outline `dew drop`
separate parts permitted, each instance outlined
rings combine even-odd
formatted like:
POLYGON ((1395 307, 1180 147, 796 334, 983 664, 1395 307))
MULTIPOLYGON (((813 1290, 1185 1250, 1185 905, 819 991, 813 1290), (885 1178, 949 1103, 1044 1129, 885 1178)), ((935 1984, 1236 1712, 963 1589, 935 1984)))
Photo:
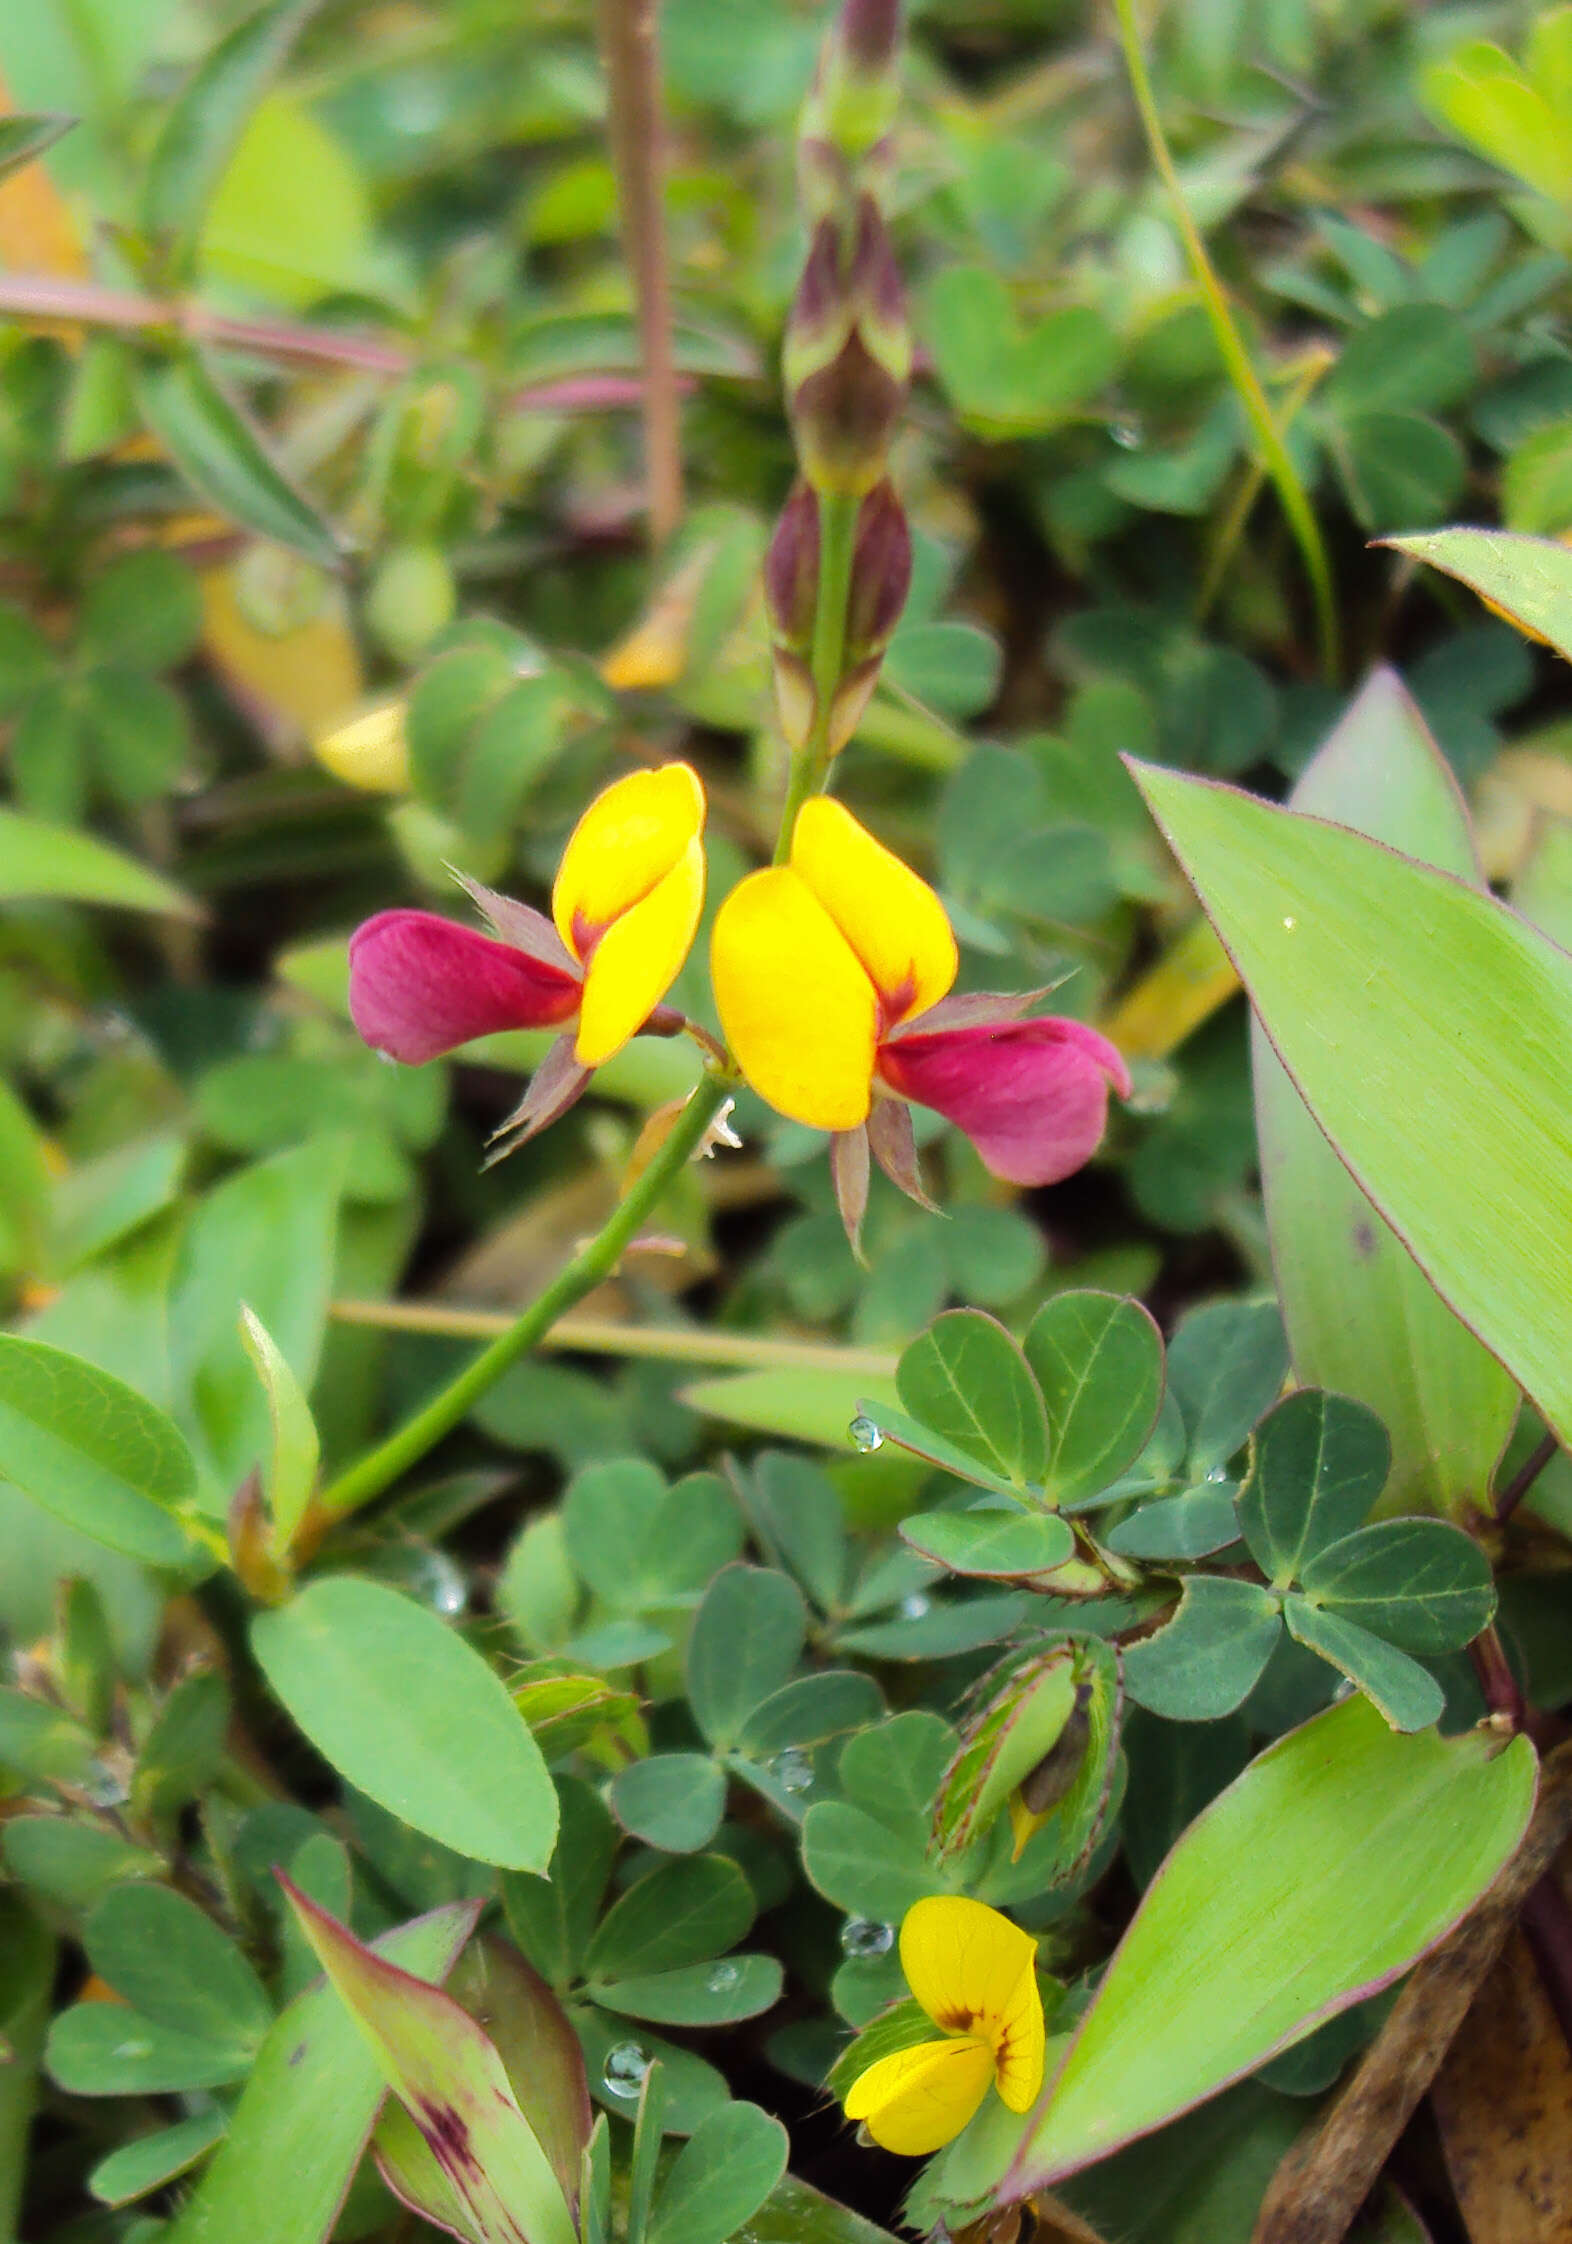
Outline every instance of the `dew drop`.
POLYGON ((800 1794, 811 1788, 814 1780, 813 1762, 803 1749, 792 1747, 781 1752, 770 1765, 770 1771, 783 1790, 791 1794, 800 1794))
POLYGON ((877 1957, 888 1953, 894 1944, 895 1930, 891 1923, 854 1917, 845 1920, 840 1930, 840 1944, 844 1954, 853 1958, 877 1957))
POLYGON ((1226 1466, 1218 1465, 1210 1469, 1205 1476, 1206 1481, 1210 1483, 1220 1483, 1228 1480, 1229 1476, 1226 1466))
POLYGON ((927 1616, 931 1609, 931 1600, 923 1592, 913 1592, 902 1599, 898 1608, 901 1618, 912 1621, 919 1620, 927 1616))
POLYGON ((869 1417, 859 1415, 852 1420, 848 1429, 849 1437, 854 1446, 863 1453, 873 1453, 884 1445, 885 1435, 869 1417))
POLYGON ((141 2040, 125 2041, 116 2046, 112 2053, 116 2060, 142 2060, 152 2055, 152 2044, 141 2040))
POLYGON ((1293 931, 1297 925, 1296 920, 1292 915, 1283 917, 1282 924, 1283 928, 1288 931, 1293 931))
POLYGON ((620 2097, 634 2098, 638 2095, 651 2064, 650 2056, 638 2042, 632 2040, 614 2045, 606 2056, 602 2076, 607 2092, 620 2097))
POLYGON ((1140 417, 1132 414, 1119 417, 1110 423, 1110 434, 1115 443, 1125 450, 1134 450, 1140 447, 1144 438, 1144 426, 1140 417))
POLYGON ((83 1796, 91 1805, 102 1808, 111 1808, 123 1805, 129 1800, 129 1788, 122 1775, 103 1761, 95 1761, 81 1779, 78 1788, 83 1796))
POLYGON ((706 1986, 711 1993, 720 1994, 735 1988, 741 1979, 741 1970, 739 1964, 729 1959, 721 1959, 714 1964, 707 1975, 706 1986))

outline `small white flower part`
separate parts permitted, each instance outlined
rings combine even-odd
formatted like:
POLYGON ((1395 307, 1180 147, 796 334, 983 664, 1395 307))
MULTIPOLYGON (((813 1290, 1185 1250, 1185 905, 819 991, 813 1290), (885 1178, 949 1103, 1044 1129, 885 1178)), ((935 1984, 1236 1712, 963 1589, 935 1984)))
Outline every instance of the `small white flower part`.
POLYGON ((736 1101, 729 1097, 723 1103, 707 1127, 693 1159, 710 1159, 718 1149, 741 1150, 743 1141, 732 1126, 731 1119, 736 1101))

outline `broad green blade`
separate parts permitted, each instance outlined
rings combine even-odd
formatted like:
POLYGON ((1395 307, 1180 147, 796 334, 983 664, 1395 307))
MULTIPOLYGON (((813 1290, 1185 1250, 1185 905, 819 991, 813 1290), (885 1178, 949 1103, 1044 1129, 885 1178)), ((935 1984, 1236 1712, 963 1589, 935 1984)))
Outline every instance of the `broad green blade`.
POLYGON ((1356 1694, 1268 1747, 1182 1835, 1146 1893, 1004 2187, 1007 2198, 1018 2199, 1106 2156, 1246 2075, 1324 2021, 1399 1977, 1472 1908, 1519 1845, 1534 1803, 1537 1759, 1525 1737, 1505 1746, 1485 1728, 1455 1737, 1395 1734, 1367 1699, 1356 1694))
MULTIPOLYGON (((1394 1457, 1384 1510, 1453 1512, 1482 1498, 1517 1413, 1516 1383, 1444 1302, 1332 1150, 1256 1022, 1251 1040, 1264 1196, 1282 1309, 1299 1381, 1353 1397, 1372 1407, 1388 1429, 1394 1457)), ((1305 772, 1291 798, 1292 807, 1345 825, 1480 886, 1467 814, 1451 774, 1410 697, 1392 671, 1377 671, 1305 772)))
POLYGON ((1231 789, 1142 766, 1135 775, 1239 968, 1266 1032, 1320 1126, 1442 1295, 1535 1400, 1563 1441, 1572 1437, 1572 1297, 1565 1280, 1572 1253, 1572 1109, 1566 1096, 1572 1048, 1572 960, 1493 898, 1345 829, 1271 807, 1231 789))
POLYGON ((1557 540, 1496 530, 1460 528, 1389 539, 1386 543, 1459 579, 1522 628, 1543 639, 1572 661, 1572 551, 1557 540))

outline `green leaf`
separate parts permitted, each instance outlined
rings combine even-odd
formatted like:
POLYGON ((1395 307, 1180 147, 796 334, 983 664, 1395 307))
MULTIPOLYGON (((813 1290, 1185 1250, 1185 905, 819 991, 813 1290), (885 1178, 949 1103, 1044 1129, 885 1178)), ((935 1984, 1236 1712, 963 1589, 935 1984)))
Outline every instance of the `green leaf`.
POLYGON ((803 1823, 802 1857, 805 1874, 816 1890, 843 1910, 876 1923, 898 1925, 911 1905, 925 1896, 945 1890, 945 1880, 924 1862, 925 1828, 914 1838, 896 1835, 872 1815, 849 1801, 821 1801, 809 1807, 803 1823))
POLYGON ((1004 437, 1049 429, 1097 391, 1112 372, 1118 353, 1115 335, 1100 315, 1085 306, 1060 309, 1028 326, 1022 322, 1002 279, 984 268, 955 266, 942 271, 927 293, 921 324, 941 380, 961 418, 987 436, 1004 437))
MULTIPOLYGON (((385 2092, 382 2075, 360 2032, 331 1988, 320 1986, 294 2000, 273 2025, 255 2061, 223 2142, 167 2233, 163 2244, 217 2244, 217 2240, 245 2236, 250 2244, 322 2244, 333 2226, 385 2092)), ((445 1979, 474 1924, 475 1905, 453 1904, 387 1934, 374 1945, 376 1954, 423 1979, 445 1979)))
POLYGON ((342 1575, 313 1581, 288 1605, 255 1618, 252 1648, 273 1690, 307 1737, 346 1780, 405 1822, 472 1859, 521 1870, 542 1871, 550 1858, 557 1828, 557 1801, 540 1752, 499 1678, 476 1651, 429 1609, 375 1581, 342 1575))
POLYGON ((153 1565, 180 1566, 192 1556, 191 1540, 175 1514, 195 1493, 195 1466, 178 1428, 131 1387, 78 1357, 46 1343, 0 1335, 0 1470, 45 1508, 110 1547, 153 1565))
POLYGON ((723 1375, 687 1382, 677 1398, 706 1415, 756 1432, 844 1452, 854 1449, 848 1428, 863 1409, 863 1397, 873 1396, 879 1403, 895 1401, 894 1379, 882 1382, 864 1370, 774 1367, 762 1370, 723 1375))
POLYGON ((1110 1487, 1136 1460, 1153 1432, 1164 1393, 1163 1343, 1154 1321, 1140 1303, 1109 1294, 1072 1289, 1052 1297, 1035 1315, 1023 1341, 1025 1356, 1045 1398, 1050 1434, 1050 1462, 1046 1491, 1053 1500, 1072 1508, 1110 1487))
POLYGON ((765 1759, 792 1747, 813 1747, 878 1722, 884 1711, 882 1695, 873 1677, 851 1669, 823 1669, 790 1680, 755 1706, 739 1734, 737 1751, 754 1760, 765 1759))
POLYGON ((978 1460, 965 1449, 930 1427, 882 1400, 860 1395, 857 1406, 858 1442, 864 1449, 878 1449, 887 1441, 912 1456, 936 1466, 956 1478, 1018 1504, 1028 1492, 978 1460))
POLYGON ((938 1510, 905 1518, 899 1527, 904 1542, 954 1573, 992 1578, 1017 1578, 1043 1573, 1074 1556, 1075 1541, 1067 1522, 1055 1514, 990 1511, 959 1512, 938 1510))
POLYGON ((681 1752, 658 1755, 633 1763, 618 1773, 610 1789, 609 1800, 617 1819, 630 1834, 670 1853, 691 1853, 708 1846, 719 1826, 725 1805, 726 1783, 724 1773, 704 1754, 681 1752))
POLYGON ((143 182, 139 222, 147 234, 170 242, 169 271, 176 281, 186 278, 208 201, 258 100, 283 64, 301 26, 314 10, 317 0, 275 0, 238 24, 204 57, 181 90, 162 125, 143 182))
POLYGON ((338 543, 328 524, 292 485, 269 454, 253 425, 217 382, 193 349, 142 366, 137 381, 137 399, 147 422, 194 490, 218 510, 258 535, 285 546, 325 568, 336 568, 342 560, 338 543))
POLYGON ((382 1959, 286 1881, 285 1890, 298 1920, 334 1988, 369 2043, 381 2071, 424 2135, 455 2195, 482 2237, 500 2244, 525 2236, 534 2244, 577 2244, 571 2211, 541 2143, 521 2111, 496 2046, 452 1998, 382 1959))
POLYGON ((1392 1727, 1405 1733, 1421 1730, 1436 1722, 1444 1710, 1445 1693, 1428 1670, 1363 1627, 1332 1610, 1323 1610, 1295 1592, 1284 1599, 1284 1616, 1290 1635, 1336 1668, 1366 1694, 1392 1727))
POLYGON ((1046 2187, 1209 2097, 1335 2014, 1394 1980, 1471 1909, 1519 1844, 1534 1803, 1536 1758, 1525 1737, 1505 1747, 1487 1729, 1452 1738, 1395 1735, 1360 1697, 1352 1697, 1274 1743, 1187 1829, 1146 1893, 1009 2178, 1010 2197, 1046 2187))
POLYGON ((585 1950, 595 1926, 618 1843, 617 1827, 597 1792, 578 1778, 562 1777, 557 1780, 560 1809, 558 1837, 552 1860, 552 1876, 505 1874, 500 1885, 508 1925, 523 1952, 554 1988, 561 1990, 580 1975, 585 1950))
POLYGON ((978 716, 996 697, 1003 659, 997 640, 974 624, 951 621, 913 624, 897 632, 888 649, 881 675, 890 685, 957 723, 978 716))
POLYGON ((615 2064, 608 2065, 615 2052, 631 2047, 640 2058, 662 2064, 664 2095, 662 2122, 666 2134, 690 2135, 709 2113, 731 2101, 725 2079, 711 2064, 643 2027, 634 2036, 627 2021, 587 2006, 575 2013, 574 2023, 582 2044, 591 2092, 604 2108, 627 2118, 632 2117, 643 2082, 637 2074, 631 2077, 615 2064))
POLYGON ((246 2076, 253 2062, 253 2050, 233 2043, 214 2044, 163 2025, 120 2003, 80 2002, 56 2015, 48 2036, 45 2061, 51 2078, 68 2093, 86 2096, 139 2096, 186 2093, 223 2086, 246 2076))
POLYGON ((1173 773, 1143 770, 1140 782, 1240 969, 1267 1033, 1321 1127, 1443 1295, 1517 1378, 1564 1439, 1572 1435, 1572 1308, 1563 1279, 1572 1242, 1572 1128, 1563 1094, 1563 1055, 1572 1043, 1572 962, 1499 903, 1354 834, 1173 773), (1481 1255, 1471 1210, 1491 1208, 1491 1252, 1481 1255))
POLYGON ((99 2161, 87 2177, 88 2192, 99 2202, 116 2208, 132 2203, 189 2171, 225 2135, 226 2123, 223 2111, 213 2108, 151 2133, 140 2135, 99 2161))
POLYGON ((1281 1318, 1275 1302, 1214 1301, 1186 1313, 1176 1329, 1168 1353, 1169 1388, 1180 1408, 1188 1435, 1188 1465, 1192 1476, 1201 1477, 1226 1465, 1279 1392, 1288 1366, 1281 1318))
POLYGON ((581 1579, 613 1608, 640 1613, 671 1601, 699 1595, 720 1570, 739 1555, 744 1539, 743 1523, 724 1483, 717 1474, 691 1474, 670 1487, 656 1467, 642 1458, 617 1458, 583 1468, 570 1484, 561 1511, 564 1547, 581 1579))
POLYGON ((721 2244, 747 2223, 783 2177, 789 2146, 785 2127, 753 2104, 734 2103, 705 2119, 682 2149, 661 2186, 649 2232, 650 2244, 721 2244))
POLYGON ((1279 1601, 1258 1585, 1228 1577, 1193 1576, 1187 1580, 1176 1617, 1154 1635, 1126 1647, 1124 1666, 1125 1682, 1130 1697, 1153 1712, 1175 1721, 1216 1720, 1240 1706, 1256 1684, 1281 1635, 1279 1601))
POLYGON ((1041 1486, 1048 1466, 1048 1431, 1043 1399, 1021 1348, 998 1321, 977 1310, 957 1310, 941 1315, 903 1351, 896 1372, 897 1391, 904 1409, 1012 1487, 1041 1486))
POLYGON ((1463 1648, 1491 1620, 1497 1600, 1489 1559, 1472 1537, 1447 1522, 1394 1518, 1365 1527, 1320 1551, 1301 1571, 1301 1585, 1313 1604, 1330 1607, 1408 1652, 1431 1656, 1463 1648))
POLYGON ((755 2244, 891 2244, 889 2233, 790 2174, 785 2176, 762 2208, 746 2224, 755 2244))
POLYGON ((1426 415, 1404 411, 1370 411, 1351 416, 1338 427, 1332 449, 1354 513, 1366 529, 1378 532, 1407 524, 1443 522, 1463 491, 1468 468, 1463 448, 1451 431, 1426 415))
POLYGON ((0 1849, 10 1875, 60 1906, 76 1912, 88 1909, 119 1881, 158 1875, 163 1867, 160 1857, 99 1825, 78 1822, 65 1816, 24 1814, 11 1816, 0 1828, 0 1849))
POLYGON ((1540 635, 1572 661, 1572 553, 1557 540, 1475 528, 1460 528, 1386 540, 1389 545, 1462 581, 1524 629, 1540 635))
POLYGON ((134 2008, 154 2024, 248 2061, 272 2024, 272 2008, 258 1978, 238 1948, 194 1902, 160 1884, 133 1882, 113 1889, 95 1908, 84 1929, 83 1940, 94 1971, 134 2008))
POLYGON ((0 901, 43 899, 97 904, 185 918, 197 918, 199 909, 176 887, 89 835, 0 808, 0 901))
POLYGON ((133 1805, 138 1815, 155 1817, 171 1814, 201 1793, 215 1779, 223 1763, 227 1731, 232 1711, 230 1694, 221 1674, 201 1669, 183 1676, 162 1704, 142 1744, 132 1784, 133 1805))
POLYGON ((102 784, 117 801, 134 811, 175 789, 190 750, 190 727, 185 703, 170 687, 135 670, 105 666, 87 673, 77 688, 78 715, 102 784))
POLYGON ((271 1456, 263 1476, 269 1504, 272 1550, 280 1558, 287 1552, 314 1493, 320 1459, 320 1443, 309 1402, 286 1358, 259 1317, 242 1303, 240 1335, 266 1394, 273 1435, 271 1456))
POLYGON ((708 1962, 743 1938, 753 1921, 756 1909, 752 1890, 739 1867, 724 1855, 696 1855, 663 1862, 623 1893, 596 1929, 585 1953, 584 1968, 591 1983, 611 1983, 708 1962))
POLYGON ((114 560, 93 577, 86 590, 77 625, 77 650, 86 661, 152 675, 184 662, 200 642, 203 623, 201 589, 191 568, 161 547, 148 546, 114 560))
POLYGON ((720 2025, 759 2015, 780 2000, 784 1969, 776 1958, 761 1954, 742 1954, 639 1976, 595 1979, 590 1990, 596 2003, 623 2016, 660 2024, 699 2027, 720 2025))
POLYGON ((710 1744, 721 1751, 737 1742, 750 1713, 787 1680, 798 1660, 806 1637, 807 1615, 801 1593, 786 1575, 741 1564, 724 1567, 714 1578, 695 1617, 686 1658, 687 1689, 694 1717, 710 1744))
POLYGON ((1441 412, 1468 394, 1478 381, 1475 354, 1468 328, 1459 314, 1435 303, 1399 305, 1364 324, 1348 340, 1319 397, 1325 408, 1342 416, 1394 411, 1441 412))
POLYGON ((95 1762, 95 1741, 75 1720, 51 1704, 28 1695, 13 1686, 0 1686, 0 1767, 44 1784, 59 1780, 78 1786, 90 1776, 95 1762))
POLYGON ((1152 1561, 1192 1560, 1224 1550, 1238 1540, 1240 1529, 1234 1485, 1225 1481, 1216 1485, 1204 1484, 1173 1497, 1144 1505, 1120 1521, 1104 1538, 1105 1548, 1120 1555, 1152 1561))
POLYGON ((1020 1784, 1062 1743, 1078 1702, 1077 1648, 1067 1640, 1009 1673, 963 1737, 961 1747, 944 1774, 935 1809, 934 1828, 943 1854, 961 1851, 988 1830, 1020 1784))
POLYGON ((1383 1425, 1364 1405, 1313 1389, 1300 1389, 1285 1399, 1259 1425, 1252 1441, 1250 1471, 1238 1501, 1238 1520, 1251 1553, 1275 1588, 1286 1588, 1324 1551, 1364 1523, 1386 1480, 1391 1452, 1383 1425))
POLYGON ((74 127, 79 120, 69 115, 13 113, 0 119, 0 179, 32 162, 74 127))
MULTIPOLYGON (((1517 1412, 1518 1394, 1512 1378, 1446 1304, 1338 1158, 1300 1098, 1258 1023, 1252 1024, 1252 1056, 1264 1197, 1280 1298, 1297 1376, 1304 1383, 1354 1397, 1374 1410, 1391 1436, 1392 1467, 1386 1502, 1392 1509, 1453 1511, 1474 1503, 1490 1479, 1517 1412)), ((1457 785, 1411 698, 1392 671, 1376 671, 1304 773, 1290 798, 1294 808, 1344 824, 1477 885, 1472 835, 1457 785)))

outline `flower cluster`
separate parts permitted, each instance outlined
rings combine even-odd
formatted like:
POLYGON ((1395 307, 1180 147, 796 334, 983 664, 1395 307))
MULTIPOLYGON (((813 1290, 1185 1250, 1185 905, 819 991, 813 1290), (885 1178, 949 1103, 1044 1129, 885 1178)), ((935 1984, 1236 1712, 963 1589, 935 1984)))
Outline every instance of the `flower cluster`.
POLYGON ((952 2140, 975 2116, 992 2086, 1010 2111, 1026 2113, 1041 2091, 1045 2064, 1045 2025, 1035 1966, 1036 1942, 997 1911, 970 1898, 937 1896, 920 1900, 908 1911, 900 1932, 900 1959, 909 1990, 940 2035, 884 2056, 857 2076, 844 2097, 846 2116, 863 2124, 876 2144, 900 2155, 924 2156, 952 2140))
MULTIPOLYGON (((1128 1096, 1130 1079, 1118 1051, 1093 1029, 1066 1017, 1025 1017, 1032 995, 950 995, 959 965, 955 939, 938 896, 836 801, 820 795, 798 812, 787 864, 750 874, 726 897, 715 920, 710 964, 719 1019, 737 1073, 783 1116, 830 1132, 838 1199, 854 1242, 866 1203, 871 1159, 911 1196, 923 1201, 909 1109, 912 1103, 938 1111, 965 1132, 992 1173, 1022 1186, 1056 1182, 1088 1161, 1104 1133, 1109 1085, 1128 1096)), ((367 1043, 415 1065, 495 1030, 554 1027, 564 1031, 501 1133, 509 1150, 566 1110, 594 1072, 638 1032, 671 1034, 692 1025, 661 1004, 689 953, 704 902, 704 791, 690 767, 679 763, 628 775, 601 793, 571 835, 552 890, 552 918, 467 882, 495 933, 489 936, 428 911, 389 910, 362 926, 351 941, 350 1012, 367 1043)))

